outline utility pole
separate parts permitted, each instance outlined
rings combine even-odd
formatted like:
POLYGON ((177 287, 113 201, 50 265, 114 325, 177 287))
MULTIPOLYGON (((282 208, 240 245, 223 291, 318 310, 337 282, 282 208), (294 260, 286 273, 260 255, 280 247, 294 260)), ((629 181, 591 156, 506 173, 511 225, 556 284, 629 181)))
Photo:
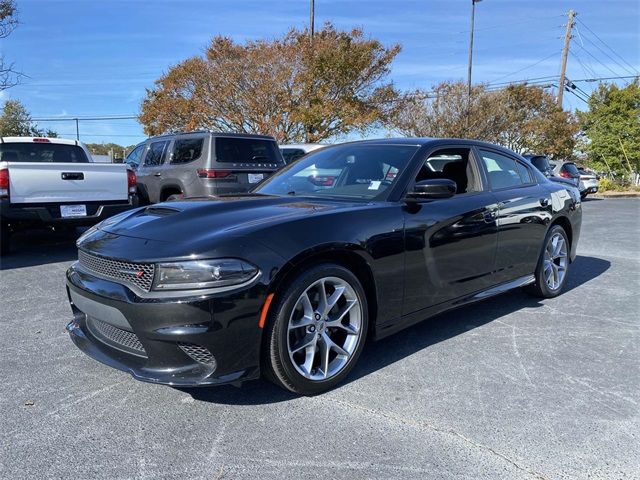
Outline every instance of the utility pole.
POLYGON ((468 91, 468 96, 471 97, 472 83, 472 60, 473 52, 474 30, 475 4, 483 0, 471 0, 472 2, 471 18, 470 31, 469 52, 468 57, 468 77, 467 81, 468 91))
POLYGON ((562 110, 563 106, 563 96, 565 84, 566 70, 566 66, 568 57, 570 42, 572 35, 572 29, 575 24, 574 18, 577 15, 575 11, 571 10, 568 13, 568 21, 566 25, 566 30, 564 40, 564 44, 562 52, 561 66, 558 89, 557 102, 558 105, 562 110))
POLYGON ((310 0, 310 38, 313 43, 314 32, 315 16, 315 2, 314 0, 310 0))

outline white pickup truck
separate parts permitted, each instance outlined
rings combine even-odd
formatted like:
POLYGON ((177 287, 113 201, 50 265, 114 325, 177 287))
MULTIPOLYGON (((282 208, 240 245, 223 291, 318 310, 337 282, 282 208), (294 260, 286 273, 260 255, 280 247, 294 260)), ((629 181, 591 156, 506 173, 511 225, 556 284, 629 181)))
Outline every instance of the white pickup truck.
POLYGON ((125 164, 92 163, 90 153, 85 145, 77 141, 54 138, 22 137, 0 137, 0 250, 3 254, 8 252, 11 233, 22 226, 43 225, 56 227, 90 225, 117 213, 137 206, 136 185, 136 174, 125 164))

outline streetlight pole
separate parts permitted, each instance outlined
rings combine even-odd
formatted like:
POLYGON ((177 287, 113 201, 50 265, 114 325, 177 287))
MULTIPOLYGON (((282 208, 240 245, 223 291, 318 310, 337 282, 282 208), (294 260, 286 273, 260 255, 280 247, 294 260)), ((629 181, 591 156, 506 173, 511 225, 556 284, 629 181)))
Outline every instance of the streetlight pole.
POLYGON ((474 30, 475 4, 483 0, 471 0, 472 4, 471 16, 470 33, 469 49, 468 62, 468 76, 467 80, 468 94, 469 98, 471 96, 472 82, 472 60, 473 52, 474 30))
POLYGON ((310 37, 313 42, 314 33, 315 13, 315 2, 314 0, 310 0, 310 37))

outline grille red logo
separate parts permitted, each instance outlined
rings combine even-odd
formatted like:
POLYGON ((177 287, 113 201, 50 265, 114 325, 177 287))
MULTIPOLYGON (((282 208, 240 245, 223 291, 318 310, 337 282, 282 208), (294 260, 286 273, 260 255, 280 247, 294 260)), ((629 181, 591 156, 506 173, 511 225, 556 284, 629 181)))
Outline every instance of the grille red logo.
POLYGON ((135 274, 136 277, 139 278, 143 277, 145 273, 144 271, 140 270, 141 271, 137 271, 135 274))

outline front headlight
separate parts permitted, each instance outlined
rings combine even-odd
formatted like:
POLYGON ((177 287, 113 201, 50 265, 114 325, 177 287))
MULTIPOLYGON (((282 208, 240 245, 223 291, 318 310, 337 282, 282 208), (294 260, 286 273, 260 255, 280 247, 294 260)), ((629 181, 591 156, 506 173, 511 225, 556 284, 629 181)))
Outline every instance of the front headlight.
POLYGON ((257 267, 247 262, 237 259, 215 259, 211 260, 204 260, 164 263, 158 264, 155 279, 154 290, 179 290, 223 287, 245 283, 255 277, 259 271, 257 267))

